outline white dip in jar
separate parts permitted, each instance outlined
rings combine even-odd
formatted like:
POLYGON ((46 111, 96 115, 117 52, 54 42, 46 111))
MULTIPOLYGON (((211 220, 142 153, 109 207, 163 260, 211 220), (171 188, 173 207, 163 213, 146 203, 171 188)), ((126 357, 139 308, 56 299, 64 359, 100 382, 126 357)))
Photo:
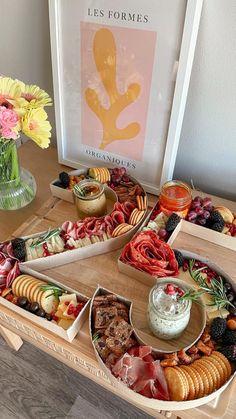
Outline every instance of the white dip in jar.
POLYGON ((75 198, 75 202, 79 219, 82 219, 86 217, 99 217, 103 216, 106 212, 107 203, 106 200, 106 196, 104 190, 104 185, 96 180, 87 180, 87 179, 80 182, 77 186, 76 184, 73 190, 75 198))
POLYGON ((149 326, 153 334, 159 338, 166 340, 177 338, 183 333, 189 322, 192 302, 189 300, 185 300, 181 298, 186 291, 183 286, 179 286, 178 280, 170 278, 161 281, 151 289, 149 296, 148 313, 148 318, 149 326))

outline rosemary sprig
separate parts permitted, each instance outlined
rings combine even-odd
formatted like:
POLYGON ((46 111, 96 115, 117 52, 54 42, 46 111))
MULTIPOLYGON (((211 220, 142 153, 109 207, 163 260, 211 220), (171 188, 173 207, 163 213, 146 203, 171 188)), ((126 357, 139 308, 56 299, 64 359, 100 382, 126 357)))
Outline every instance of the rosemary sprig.
POLYGON ((80 196, 85 196, 86 194, 85 195, 85 190, 78 185, 80 184, 76 184, 74 187, 75 192, 80 196))
POLYGON ((46 297, 47 298, 53 295, 57 298, 59 299, 59 298, 63 293, 67 293, 59 287, 53 284, 50 283, 43 285, 40 288, 40 290, 44 291, 48 291, 49 290, 53 292, 46 297))
POLYGON ((203 304, 199 298, 204 292, 203 290, 197 291, 196 291, 192 289, 187 291, 180 297, 180 299, 185 300, 189 300, 193 302, 195 302, 201 305, 203 304))
POLYGON ((51 239, 53 237, 59 234, 61 230, 62 229, 58 228, 52 230, 49 228, 47 232, 43 235, 38 237, 38 238, 34 240, 30 246, 32 248, 39 246, 45 243, 51 239))
POLYGON ((99 332, 96 332, 94 336, 93 334, 92 340, 94 344, 100 337, 100 336, 99 332))
POLYGON ((195 270, 193 269, 195 262, 192 258, 189 262, 189 272, 191 276, 199 286, 199 291, 193 291, 192 295, 195 293, 201 293, 201 294, 205 293, 209 295, 213 302, 206 305, 211 306, 217 306, 218 311, 219 310, 228 306, 234 306, 228 299, 225 291, 222 277, 219 275, 215 278, 211 279, 210 283, 207 282, 206 278, 202 275, 201 271, 207 268, 207 266, 202 267, 195 270))

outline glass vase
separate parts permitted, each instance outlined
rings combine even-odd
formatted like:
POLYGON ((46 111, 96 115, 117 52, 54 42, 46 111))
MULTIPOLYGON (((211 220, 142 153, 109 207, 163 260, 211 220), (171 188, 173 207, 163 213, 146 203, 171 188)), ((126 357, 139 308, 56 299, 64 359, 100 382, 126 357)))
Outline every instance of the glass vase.
POLYGON ((0 139, 0 209, 5 210, 17 210, 29 204, 34 198, 36 194, 36 184, 35 179, 31 173, 25 169, 19 167, 18 154, 15 140, 0 139))

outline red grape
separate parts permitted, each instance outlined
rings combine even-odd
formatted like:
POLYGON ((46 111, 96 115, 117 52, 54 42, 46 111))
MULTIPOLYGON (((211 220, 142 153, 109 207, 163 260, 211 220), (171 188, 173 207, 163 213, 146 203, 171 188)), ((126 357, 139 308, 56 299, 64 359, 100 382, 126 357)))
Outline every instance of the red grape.
POLYGON ((212 204, 211 198, 207 197, 204 198, 202 203, 204 207, 210 205, 208 204, 212 204))
POLYGON ((191 205, 191 209, 195 210, 196 209, 201 207, 201 202, 197 201, 195 202, 194 200, 191 205))
POLYGON ((199 196, 196 196, 193 200, 193 202, 197 202, 201 204, 202 204, 203 199, 199 196))
POLYGON ((158 231, 158 235, 160 239, 165 240, 167 239, 168 235, 167 231, 163 228, 162 228, 158 231))
POLYGON ((187 217, 188 221, 191 221, 197 218, 197 213, 195 211, 191 211, 189 212, 187 217))
POLYGON ((195 211, 198 216, 203 215, 204 211, 203 208, 199 207, 195 209, 195 211))

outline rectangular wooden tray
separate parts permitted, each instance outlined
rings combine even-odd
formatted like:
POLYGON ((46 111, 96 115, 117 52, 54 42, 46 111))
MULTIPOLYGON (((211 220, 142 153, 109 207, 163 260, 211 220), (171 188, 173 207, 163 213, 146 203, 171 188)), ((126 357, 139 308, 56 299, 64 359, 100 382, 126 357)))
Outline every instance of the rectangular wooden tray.
POLYGON ((234 281, 236 284, 236 271, 235 267, 236 253, 236 238, 225 235, 191 223, 184 220, 182 220, 178 225, 168 241, 172 248, 181 249, 196 253, 207 258, 223 269, 234 281))
POLYGON ((74 321, 72 325, 66 330, 56 324, 53 323, 30 312, 25 310, 17 305, 14 304, 4 298, 0 297, 0 309, 2 305, 7 308, 21 316, 29 320, 33 323, 41 327, 70 342, 74 339, 74 338, 79 332, 84 323, 88 316, 89 310, 90 299, 86 296, 71 288, 64 285, 52 278, 44 274, 38 273, 26 267, 21 267, 21 274, 27 274, 43 281, 46 283, 52 283, 62 288, 70 293, 76 293, 77 297, 82 301, 86 303, 78 316, 74 321))

